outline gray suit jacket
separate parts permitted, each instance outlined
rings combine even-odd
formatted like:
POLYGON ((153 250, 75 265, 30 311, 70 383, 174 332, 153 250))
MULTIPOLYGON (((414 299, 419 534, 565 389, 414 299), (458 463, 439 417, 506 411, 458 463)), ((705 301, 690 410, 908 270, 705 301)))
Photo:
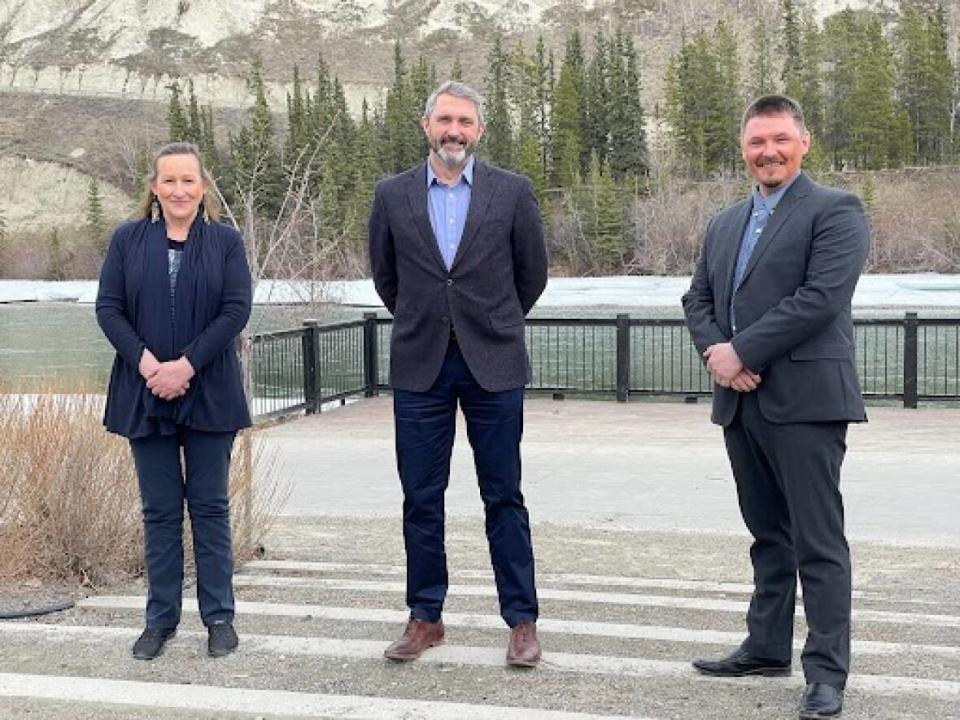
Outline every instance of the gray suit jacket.
POLYGON ((391 342, 390 383, 395 388, 413 391, 429 390, 439 374, 453 330, 467 364, 479 385, 490 392, 522 387, 531 379, 524 332, 524 319, 544 289, 547 279, 547 257, 538 205, 528 178, 476 161, 470 205, 461 241, 451 270, 446 269, 429 220, 425 164, 377 183, 369 225, 370 255, 373 279, 378 293, 394 318, 391 342))
MULTIPOLYGON (((861 202, 854 194, 818 185, 802 173, 784 194, 758 241, 735 296, 736 334, 732 331, 729 310, 736 257, 752 204, 749 198, 722 211, 711 220, 692 282, 682 301, 691 337, 701 354, 710 345, 730 340, 745 366, 762 376, 757 402, 766 420, 776 423, 846 421, 864 421, 865 412, 854 360, 855 348, 850 302, 867 254, 870 235, 861 202)), ((736 415, 740 392, 715 385, 712 421, 726 427, 736 415)))

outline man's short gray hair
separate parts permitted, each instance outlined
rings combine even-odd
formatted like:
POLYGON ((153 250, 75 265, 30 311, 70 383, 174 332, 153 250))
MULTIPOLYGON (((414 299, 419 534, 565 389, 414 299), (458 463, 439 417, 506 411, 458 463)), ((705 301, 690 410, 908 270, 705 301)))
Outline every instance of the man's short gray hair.
POLYGON ((445 94, 467 99, 473 102, 476 108, 479 123, 483 124, 483 98, 475 89, 464 83, 450 80, 444 82, 435 89, 428 98, 425 105, 424 117, 429 118, 435 108, 439 96, 445 94))

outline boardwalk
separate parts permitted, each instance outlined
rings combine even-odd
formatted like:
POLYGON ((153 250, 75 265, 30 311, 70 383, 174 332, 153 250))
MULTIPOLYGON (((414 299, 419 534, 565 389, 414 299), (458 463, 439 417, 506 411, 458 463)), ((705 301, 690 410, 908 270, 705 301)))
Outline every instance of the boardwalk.
MULTIPOLYGON (((803 681, 799 666, 791 678, 722 680, 699 677, 688 665, 694 656, 723 652, 740 640, 751 585, 746 547, 716 431, 705 424, 703 407, 533 401, 528 411, 526 458, 542 610, 543 664, 532 672, 504 668, 506 630, 500 620, 467 453, 457 450, 448 533, 452 588, 446 610, 447 642, 412 664, 393 664, 381 658, 383 647, 402 629, 404 568, 389 434, 389 401, 376 401, 274 428, 267 434, 285 475, 296 480, 287 513, 268 538, 266 558, 245 565, 237 575, 239 652, 222 660, 207 659, 195 602, 188 602, 180 631, 163 656, 150 664, 131 660, 128 649, 140 630, 144 591, 136 584, 88 598, 70 612, 29 621, 0 623, 0 717, 81 720, 308 718, 547 720, 629 717, 653 720, 792 719, 803 681)), ((847 695, 846 720, 960 718, 960 541, 955 486, 960 470, 956 413, 873 409, 871 423, 852 434, 847 494, 854 556, 854 672, 847 695)), ((797 639, 803 638, 803 615, 797 615, 797 639)))

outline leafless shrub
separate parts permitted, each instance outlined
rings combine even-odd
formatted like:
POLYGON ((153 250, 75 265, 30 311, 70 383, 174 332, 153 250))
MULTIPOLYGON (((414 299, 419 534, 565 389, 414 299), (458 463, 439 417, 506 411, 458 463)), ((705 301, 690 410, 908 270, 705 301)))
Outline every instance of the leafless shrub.
POLYGON ((864 199, 871 221, 871 247, 867 268, 868 272, 881 273, 925 272, 960 273, 960 196, 956 191, 960 177, 960 168, 939 168, 935 169, 888 171, 859 174, 837 179, 864 199))
POLYGON ((708 221, 718 211, 743 196, 745 184, 742 179, 731 176, 711 181, 695 182, 664 176, 648 195, 634 195, 630 207, 630 236, 628 244, 630 252, 625 268, 626 274, 674 275, 691 273, 697 258, 708 221))
MULTIPOLYGON (((0 467, 4 468, 0 500, 0 579, 36 578, 99 585, 142 573, 143 553, 142 514, 135 472, 127 440, 107 433, 102 426, 102 397, 87 395, 6 395, 0 395, 0 467)), ((236 560, 241 561, 258 553, 263 536, 286 497, 286 488, 278 481, 272 459, 256 446, 255 439, 242 436, 237 443, 231 471, 230 490, 236 560)))
POLYGON ((31 280, 54 279, 71 280, 97 278, 102 261, 101 250, 86 233, 60 229, 56 231, 56 242, 54 242, 54 229, 24 231, 12 234, 5 246, 0 261, 0 277, 31 280))

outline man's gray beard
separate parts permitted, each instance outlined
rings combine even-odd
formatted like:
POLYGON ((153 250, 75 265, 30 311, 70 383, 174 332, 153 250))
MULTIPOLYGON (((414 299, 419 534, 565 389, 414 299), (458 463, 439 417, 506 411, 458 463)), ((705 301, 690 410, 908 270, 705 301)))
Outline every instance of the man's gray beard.
POLYGON ((438 158, 450 169, 457 169, 465 165, 472 152, 466 146, 456 153, 451 154, 441 145, 434 151, 438 158))

